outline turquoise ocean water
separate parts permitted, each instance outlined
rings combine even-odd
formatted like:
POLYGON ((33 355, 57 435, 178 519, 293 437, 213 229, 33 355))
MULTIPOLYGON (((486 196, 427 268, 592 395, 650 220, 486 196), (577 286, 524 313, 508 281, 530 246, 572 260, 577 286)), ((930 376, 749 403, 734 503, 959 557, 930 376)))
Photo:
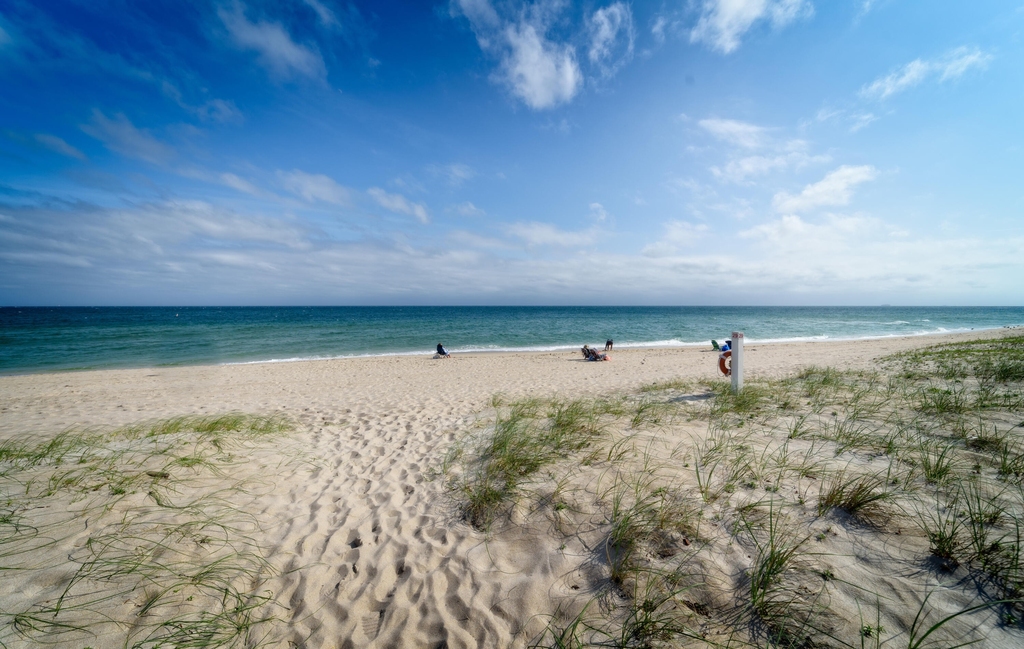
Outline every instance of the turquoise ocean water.
POLYGON ((437 342, 442 341, 452 351, 570 350, 587 343, 602 346, 607 338, 615 339, 616 348, 708 345, 711 339, 723 340, 734 330, 744 331, 747 342, 829 340, 929 334, 1024 325, 1024 307, 442 307, 136 307, 27 308, 0 307, 0 374, 63 370, 283 361, 375 355, 432 353, 437 342))

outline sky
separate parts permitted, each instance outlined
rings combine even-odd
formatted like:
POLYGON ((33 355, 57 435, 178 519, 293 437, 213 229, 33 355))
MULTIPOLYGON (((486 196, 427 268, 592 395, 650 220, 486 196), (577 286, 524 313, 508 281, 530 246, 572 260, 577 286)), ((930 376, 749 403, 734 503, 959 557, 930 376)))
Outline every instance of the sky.
POLYGON ((873 0, 451 1, 246 0, 202 1, 0 0, 0 305, 1024 305, 1024 1, 873 0))

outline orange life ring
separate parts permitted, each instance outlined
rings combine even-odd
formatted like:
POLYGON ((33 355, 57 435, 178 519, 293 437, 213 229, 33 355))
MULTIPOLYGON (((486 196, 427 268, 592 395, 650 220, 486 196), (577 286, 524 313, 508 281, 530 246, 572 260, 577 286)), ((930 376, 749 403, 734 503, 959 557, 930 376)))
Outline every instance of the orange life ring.
POLYGON ((731 350, 727 350, 720 354, 718 363, 719 369, 724 375, 729 376, 731 373, 731 358, 729 364, 727 365, 726 359, 731 357, 731 350))

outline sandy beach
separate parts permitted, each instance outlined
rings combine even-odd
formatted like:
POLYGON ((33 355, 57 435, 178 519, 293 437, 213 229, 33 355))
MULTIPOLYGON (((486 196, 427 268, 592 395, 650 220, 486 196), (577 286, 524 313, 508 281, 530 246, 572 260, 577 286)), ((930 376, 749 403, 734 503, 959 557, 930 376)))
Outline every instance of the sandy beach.
MULTIPOLYGON (((566 397, 590 396, 676 378, 717 378, 716 353, 691 347, 674 349, 620 349, 613 352, 613 362, 599 364, 585 363, 578 352, 540 353, 489 353, 457 355, 449 361, 434 360, 430 354, 319 361, 58 373, 0 377, 0 426, 5 434, 57 432, 68 426, 118 426, 149 418, 236 411, 265 413, 284 411, 306 426, 329 420, 334 425, 362 425, 402 419, 416 427, 428 417, 436 430, 489 406, 492 395, 566 397)), ((853 341, 748 345, 747 373, 751 377, 775 377, 809 365, 863 369, 872 367, 875 359, 896 352, 949 341, 1002 335, 1002 329, 990 332, 853 341)))
MULTIPOLYGON (((140 468, 153 482, 177 480, 176 497, 195 498, 236 485, 250 485, 223 498, 233 510, 251 518, 246 541, 263 559, 246 577, 267 597, 254 605, 257 620, 236 646, 371 647, 519 647, 552 642, 545 630, 562 615, 578 614, 585 593, 600 600, 601 580, 608 581, 608 566, 601 566, 599 508, 610 469, 565 478, 579 489, 574 532, 560 534, 537 494, 484 530, 466 523, 454 485, 462 472, 446 473, 450 447, 486 434, 498 406, 530 398, 561 402, 636 395, 643 386, 673 382, 693 386, 680 392, 696 398, 708 391, 699 381, 718 381, 716 354, 699 348, 614 350, 610 363, 584 362, 579 353, 466 354, 441 361, 430 356, 358 358, 328 361, 73 372, 0 377, 0 440, 47 440, 68 429, 102 432, 172 418, 244 413, 288 422, 286 431, 230 448, 223 468, 203 473, 200 461, 140 468)), ((949 585, 965 575, 927 569, 928 539, 891 513, 879 532, 841 519, 816 519, 815 533, 831 535, 831 570, 845 575, 826 605, 835 646, 861 646, 864 619, 877 617, 895 646, 907 646, 908 628, 928 588, 946 584, 928 603, 944 616, 979 603, 974 589, 949 585), (914 597, 899 584, 913 583, 914 597)), ((17 566, 4 574, 0 611, 39 611, 66 595, 92 539, 126 524, 126 512, 143 508, 154 522, 173 521, 182 511, 161 507, 145 488, 106 503, 108 487, 79 492, 55 490, 34 515, 34 526, 58 525, 62 533, 31 551, 39 556, 0 554, 0 565, 17 566)), ((807 367, 835 367, 845 372, 876 371, 880 357, 946 342, 1003 337, 1005 330, 978 333, 841 342, 747 345, 745 359, 747 380, 777 381, 807 367)), ((689 600, 692 633, 670 641, 679 646, 734 643, 768 646, 766 637, 739 620, 734 593, 742 590, 753 547, 724 541, 716 563, 719 575, 705 575, 689 600)), ((36 646, 47 639, 95 648, 122 646, 149 638, 136 623, 153 592, 125 581, 118 597, 83 608, 107 621, 75 630, 47 627, 47 621, 8 618, 0 639, 7 647, 36 646)), ((633 436, 637 450, 702 438, 710 431, 708 421, 695 416, 645 430, 622 423, 600 447, 609 459, 617 436, 633 436)), ((1020 628, 986 609, 956 630, 982 635, 980 646, 1022 646, 1020 628)), ((778 491, 816 498, 819 488, 794 478, 778 491)), ((711 546, 726 534, 718 528, 673 538, 700 536, 711 546)), ((689 477, 679 483, 681 497, 702 502, 689 477)), ((884 466, 881 454, 858 455, 863 466, 884 466)), ((819 445, 814 450, 830 463, 839 453, 819 445)), ((15 512, 12 481, 5 484, 9 512, 15 512)), ((689 468, 697 455, 684 449, 678 459, 689 468)), ((777 493, 761 490, 755 500, 777 493)))

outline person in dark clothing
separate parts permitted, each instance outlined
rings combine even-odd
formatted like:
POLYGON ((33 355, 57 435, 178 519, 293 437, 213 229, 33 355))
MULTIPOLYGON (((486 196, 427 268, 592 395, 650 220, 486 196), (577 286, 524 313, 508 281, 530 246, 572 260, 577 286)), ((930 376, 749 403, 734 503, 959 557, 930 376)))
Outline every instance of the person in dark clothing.
POLYGON ((588 360, 593 361, 603 361, 610 360, 607 354, 602 353, 598 353, 593 347, 588 349, 589 354, 588 356, 588 360))
POLYGON ((444 348, 443 344, 439 342, 436 349, 437 351, 437 355, 443 358, 450 358, 451 356, 449 352, 444 348))
POLYGON ((608 339, 605 346, 604 351, 612 351, 613 349, 613 341, 612 339, 608 339))

